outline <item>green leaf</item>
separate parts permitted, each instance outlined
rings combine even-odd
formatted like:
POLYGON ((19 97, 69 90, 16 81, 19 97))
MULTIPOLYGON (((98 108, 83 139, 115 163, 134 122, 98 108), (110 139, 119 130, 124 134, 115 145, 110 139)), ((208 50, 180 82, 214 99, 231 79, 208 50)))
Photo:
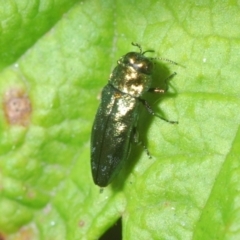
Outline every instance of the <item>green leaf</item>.
POLYGON ((35 1, 28 1, 25 0, 21 1, 5 1, 1 2, 0 13, 1 28, 0 29, 1 36, 0 41, 0 69, 2 69, 8 65, 13 63, 30 48, 40 38, 61 18, 63 14, 67 12, 73 5, 78 0, 59 0, 55 2, 47 0, 35 1))
POLYGON ((236 239, 240 238, 239 188, 239 146, 240 142, 239 123, 239 90, 240 10, 236 2, 188 1, 126 1, 92 0, 80 2, 72 0, 42 1, 14 1, 2 3, 0 9, 1 30, 0 47, 0 95, 2 99, 0 120, 0 239, 56 239, 60 240, 97 239, 121 217, 123 226, 123 239, 188 239, 236 239), (143 109, 140 115, 138 130, 152 156, 150 160, 141 146, 132 146, 130 157, 113 183, 100 193, 99 188, 93 184, 90 167, 90 140, 91 128, 99 100, 99 95, 118 59, 128 51, 138 51, 130 42, 138 42, 144 50, 154 49, 156 53, 147 53, 149 57, 163 57, 178 62, 180 66, 158 61, 154 75, 154 86, 161 86, 171 73, 177 72, 170 85, 168 93, 160 97, 144 96, 155 111, 172 120, 179 120, 179 125, 169 124, 151 116, 143 109))

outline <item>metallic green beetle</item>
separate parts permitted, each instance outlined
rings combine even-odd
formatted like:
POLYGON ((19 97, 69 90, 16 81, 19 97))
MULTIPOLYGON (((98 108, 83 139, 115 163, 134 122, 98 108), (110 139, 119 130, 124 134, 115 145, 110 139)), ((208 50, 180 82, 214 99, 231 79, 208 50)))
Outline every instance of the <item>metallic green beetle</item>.
MULTIPOLYGON (((91 137, 91 162, 92 174, 95 184, 101 187, 107 186, 114 178, 121 168, 122 164, 128 157, 130 150, 130 144, 137 125, 140 103, 142 103, 147 109, 149 113, 171 123, 176 123, 178 122, 169 121, 155 114, 154 112, 145 100, 140 97, 147 91, 158 93, 163 93, 165 90, 158 88, 151 88, 152 80, 153 62, 154 58, 149 58, 143 55, 148 51, 142 52, 141 46, 135 43, 131 44, 140 48, 140 52, 130 52, 123 56, 118 60, 117 65, 111 74, 108 83, 104 88, 102 92, 101 102, 94 120, 91 137)), ((164 59, 170 62, 176 64, 176 63, 166 59, 164 59)))

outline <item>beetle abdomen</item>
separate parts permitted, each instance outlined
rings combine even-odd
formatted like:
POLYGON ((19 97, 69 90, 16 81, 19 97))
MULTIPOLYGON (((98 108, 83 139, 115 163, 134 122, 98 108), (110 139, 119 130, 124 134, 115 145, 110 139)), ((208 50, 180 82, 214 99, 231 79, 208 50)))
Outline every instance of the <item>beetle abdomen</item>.
POLYGON ((91 157, 92 173, 95 184, 104 187, 108 185, 120 169, 123 161, 127 159, 129 152, 130 139, 133 127, 136 125, 136 112, 139 104, 138 100, 125 93, 120 92, 109 84, 103 89, 102 96, 102 100, 97 112, 93 126, 91 142, 91 157))

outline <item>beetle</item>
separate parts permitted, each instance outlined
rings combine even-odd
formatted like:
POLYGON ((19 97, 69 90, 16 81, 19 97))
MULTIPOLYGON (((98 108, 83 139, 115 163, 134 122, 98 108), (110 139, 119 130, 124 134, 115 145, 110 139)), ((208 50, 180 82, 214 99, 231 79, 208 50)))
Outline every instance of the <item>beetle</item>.
MULTIPOLYGON (((149 58, 144 55, 147 52, 153 52, 150 50, 143 52, 141 46, 136 43, 132 43, 132 45, 138 47, 141 52, 130 52, 121 57, 118 61, 116 66, 110 76, 108 83, 102 90, 101 102, 96 114, 92 129, 91 138, 91 167, 93 179, 95 184, 101 187, 105 187, 112 181, 119 171, 123 163, 128 157, 130 151, 130 147, 137 124, 139 113, 139 105, 143 104, 150 114, 154 115, 170 123, 176 123, 178 122, 168 120, 156 114, 151 108, 147 101, 141 98, 141 97, 145 92, 164 93, 165 90, 151 87, 152 81, 152 75, 155 58, 149 58)), ((172 63, 177 65, 177 63, 167 59, 163 59, 172 63)), ((171 77, 177 73, 175 73, 170 76, 171 77)))

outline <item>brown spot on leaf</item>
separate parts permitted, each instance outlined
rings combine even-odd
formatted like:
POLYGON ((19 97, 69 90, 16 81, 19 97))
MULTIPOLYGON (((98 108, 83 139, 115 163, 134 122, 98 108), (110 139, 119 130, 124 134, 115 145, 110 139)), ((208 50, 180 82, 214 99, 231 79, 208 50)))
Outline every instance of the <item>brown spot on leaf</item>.
POLYGON ((0 240, 5 240, 6 239, 2 233, 0 233, 0 240))
POLYGON ((16 239, 23 240, 31 240, 36 239, 36 233, 33 231, 35 230, 30 227, 23 227, 18 233, 18 238, 16 239))
POLYGON ((30 117, 32 109, 30 100, 26 93, 22 90, 18 89, 12 89, 8 91, 5 94, 3 102, 3 107, 5 114, 5 116, 9 124, 14 125, 19 125, 26 126, 28 125, 30 121, 30 117))
POLYGON ((79 226, 82 227, 84 227, 85 223, 83 220, 80 220, 79 222, 79 226))

